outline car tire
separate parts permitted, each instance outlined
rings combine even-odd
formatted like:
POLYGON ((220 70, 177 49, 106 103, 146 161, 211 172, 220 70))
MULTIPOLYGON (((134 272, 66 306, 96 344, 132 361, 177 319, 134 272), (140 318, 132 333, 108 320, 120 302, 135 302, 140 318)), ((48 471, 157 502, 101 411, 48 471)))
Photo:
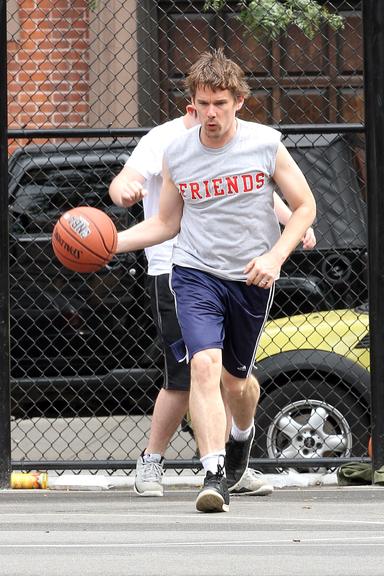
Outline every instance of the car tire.
MULTIPOLYGON (((359 399, 340 386, 332 386, 326 382, 298 381, 289 383, 267 394, 260 401, 255 420, 256 432, 251 457, 258 458, 324 458, 359 456, 366 455, 370 423, 367 409, 359 399)), ((300 471, 313 471, 310 466, 300 471)))

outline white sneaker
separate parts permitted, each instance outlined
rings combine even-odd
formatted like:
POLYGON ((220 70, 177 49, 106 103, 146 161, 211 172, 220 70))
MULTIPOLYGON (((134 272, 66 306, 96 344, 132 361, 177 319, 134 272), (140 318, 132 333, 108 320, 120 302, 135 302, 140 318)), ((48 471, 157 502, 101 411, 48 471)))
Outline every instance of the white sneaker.
POLYGON ((134 491, 141 496, 152 496, 159 497, 163 496, 162 476, 164 472, 163 467, 163 459, 159 461, 143 461, 143 454, 137 459, 136 470, 136 474, 134 486, 134 491))
POLYGON ((244 495, 248 495, 265 496, 271 494, 274 490, 273 486, 269 484, 263 477, 262 473, 258 471, 251 468, 247 468, 241 480, 236 487, 237 488, 231 490, 231 494, 244 495))

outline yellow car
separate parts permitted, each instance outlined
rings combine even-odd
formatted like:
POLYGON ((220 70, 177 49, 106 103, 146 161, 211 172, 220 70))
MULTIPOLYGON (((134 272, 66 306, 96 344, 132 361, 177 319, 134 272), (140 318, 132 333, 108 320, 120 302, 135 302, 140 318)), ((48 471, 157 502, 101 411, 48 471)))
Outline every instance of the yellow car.
POLYGON ((255 458, 322 459, 338 457, 366 456, 370 430, 369 323, 368 309, 366 305, 357 308, 320 312, 282 318, 267 322, 259 347, 254 372, 261 386, 261 397, 255 420, 256 434, 251 456, 255 458))

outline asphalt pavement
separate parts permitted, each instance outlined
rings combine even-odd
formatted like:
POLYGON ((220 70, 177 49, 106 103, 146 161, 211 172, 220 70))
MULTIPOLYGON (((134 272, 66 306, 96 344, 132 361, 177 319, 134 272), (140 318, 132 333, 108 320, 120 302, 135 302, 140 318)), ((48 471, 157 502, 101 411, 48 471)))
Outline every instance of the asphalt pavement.
POLYGON ((316 487, 275 489, 272 495, 264 497, 246 496, 232 497, 229 513, 205 514, 196 512, 194 504, 197 489, 168 489, 163 498, 141 498, 130 489, 117 489, 102 491, 9 490, 0 492, 0 576, 124 576, 128 575, 159 576, 384 576, 384 487, 343 487, 323 486, 316 487))

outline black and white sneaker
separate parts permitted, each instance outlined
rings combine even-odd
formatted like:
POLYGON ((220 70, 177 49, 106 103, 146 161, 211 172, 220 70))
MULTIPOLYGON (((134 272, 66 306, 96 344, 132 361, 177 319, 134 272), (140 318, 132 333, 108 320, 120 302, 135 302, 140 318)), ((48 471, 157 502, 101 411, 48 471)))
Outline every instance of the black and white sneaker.
POLYGON ((196 509, 201 512, 225 512, 229 511, 229 495, 226 478, 223 473, 223 469, 219 464, 216 475, 209 471, 208 470, 205 478, 203 487, 200 491, 196 500, 196 509))
POLYGON ((235 490, 239 485, 248 467, 249 457, 255 433, 255 428, 253 427, 249 437, 244 441, 236 441, 231 434, 226 445, 225 467, 228 487, 229 492, 235 490))

